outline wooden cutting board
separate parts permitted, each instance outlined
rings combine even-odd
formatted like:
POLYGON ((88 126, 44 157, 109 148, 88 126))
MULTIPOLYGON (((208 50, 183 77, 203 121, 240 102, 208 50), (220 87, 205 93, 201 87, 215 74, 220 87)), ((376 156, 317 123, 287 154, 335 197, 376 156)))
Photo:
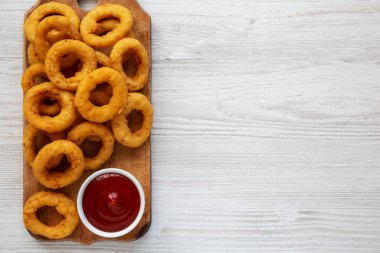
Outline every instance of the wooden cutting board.
MULTIPOLYGON (((84 225, 80 223, 72 235, 61 240, 76 241, 85 244, 90 244, 97 241, 104 240, 133 241, 141 237, 149 230, 151 222, 151 144, 149 138, 144 145, 135 149, 131 149, 116 143, 113 155, 109 161, 104 164, 101 168, 119 168, 131 172, 141 183, 144 189, 146 200, 145 212, 142 219, 136 228, 128 234, 122 237, 114 239, 102 238, 90 232, 84 225)), ((136 0, 98 0, 98 5, 109 3, 122 5, 128 8, 134 17, 133 36, 139 40, 145 47, 151 60, 151 21, 150 17, 141 7, 136 0)), ((53 191, 39 184, 33 174, 31 167, 26 163, 24 158, 23 174, 24 192, 24 203, 32 195, 37 192, 45 190, 53 191)), ((56 191, 61 192, 75 201, 76 201, 78 191, 82 183, 92 172, 87 170, 77 182, 56 191)), ((55 224, 61 219, 53 210, 44 208, 38 211, 38 216, 41 220, 50 224, 55 224)), ((80 8, 77 0, 54 0, 58 2, 71 6, 76 11, 80 18, 83 18, 88 12, 80 8)), ((24 70, 29 66, 27 58, 27 50, 29 43, 24 35, 24 70)), ((146 86, 141 92, 150 99, 151 83, 151 72, 146 86)), ((48 0, 40 0, 29 10, 25 14, 25 20, 33 10, 40 5, 52 1, 48 0)), ((40 240, 57 241, 45 238, 41 236, 31 235, 40 240)), ((136 118, 135 123, 138 124, 139 119, 136 118)), ((104 52, 110 52, 105 49, 104 52)), ((24 128, 27 124, 25 121, 24 128)))

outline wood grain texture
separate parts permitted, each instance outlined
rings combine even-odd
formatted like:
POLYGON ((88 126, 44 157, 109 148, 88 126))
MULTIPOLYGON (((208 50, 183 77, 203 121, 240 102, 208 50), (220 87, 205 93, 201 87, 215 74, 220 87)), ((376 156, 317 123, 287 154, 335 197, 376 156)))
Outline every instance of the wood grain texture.
MULTIPOLYGON (((141 238, 149 229, 151 222, 151 143, 150 138, 141 146, 134 149, 128 148, 116 142, 112 157, 105 163, 100 168, 118 168, 126 170, 134 175, 140 182, 144 190, 146 203, 143 217, 137 227, 125 236, 110 240, 117 240, 126 242, 141 238)), ((147 50, 149 57, 151 54, 150 50, 151 46, 151 24, 150 17, 141 7, 136 0, 99 0, 97 4, 113 3, 125 6, 131 11, 134 20, 133 33, 136 38, 142 43, 147 50)), ((31 167, 24 160, 24 204, 30 196, 38 192, 51 190, 41 185, 37 180, 34 175, 31 167)), ((110 239, 100 237, 92 233, 81 223, 80 223, 72 234, 62 240, 76 241, 86 245, 98 241, 110 239)), ((94 172, 92 171, 85 171, 81 178, 72 184, 56 191, 63 193, 76 202, 76 200, 79 189, 86 178, 94 172)), ((81 19, 88 13, 79 6, 77 0, 39 0, 31 9, 26 12, 25 20, 33 10, 42 4, 47 3, 52 1, 59 2, 69 5, 76 11, 81 19)), ((41 218, 51 224, 57 224, 62 218, 52 209, 43 209, 39 214, 41 218)), ((28 68, 27 51, 29 44, 25 36, 24 41, 24 69, 28 68)), ((147 84, 140 92, 144 94, 150 99, 150 89, 151 77, 149 77, 147 84)), ((52 242, 56 242, 59 240, 50 240, 41 236, 31 235, 40 240, 46 240, 52 242)), ((105 53, 111 49, 101 49, 105 53)))
POLYGON ((155 118, 152 136, 152 225, 147 235, 133 243, 99 242, 86 247, 74 242, 49 243, 36 241, 25 231, 19 214, 22 209, 22 117, 20 80, 22 65, 22 15, 34 2, 29 0, 2 0, 0 4, 0 29, 2 33, 0 61, 1 88, 0 93, 0 153, 2 160, 0 183, 0 210, 2 225, 0 229, 0 251, 26 253, 55 252, 163 252, 167 253, 190 252, 289 252, 376 253, 380 251, 380 43, 380 2, 376 0, 288 0, 242 0, 238 1, 216 0, 139 0, 140 4, 152 17, 152 54, 153 72, 152 99, 155 110, 155 118))

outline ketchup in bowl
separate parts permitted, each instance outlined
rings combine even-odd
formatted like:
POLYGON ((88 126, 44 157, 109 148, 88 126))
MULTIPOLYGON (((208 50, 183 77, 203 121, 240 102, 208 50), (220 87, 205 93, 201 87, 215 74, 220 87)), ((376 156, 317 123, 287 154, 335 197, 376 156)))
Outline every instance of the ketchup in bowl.
POLYGON ((87 179, 83 184, 78 195, 78 209, 80 217, 85 226, 90 229, 94 233, 104 237, 116 237, 124 235, 133 229, 138 223, 142 217, 145 204, 144 194, 140 183, 128 172, 117 169, 106 169, 96 172, 87 179))
POLYGON ((130 226, 137 217, 140 207, 140 198, 138 190, 132 181, 125 176, 115 173, 107 173, 99 176, 89 183, 83 195, 83 211, 89 222, 95 227, 106 232, 115 232, 120 231, 130 226))

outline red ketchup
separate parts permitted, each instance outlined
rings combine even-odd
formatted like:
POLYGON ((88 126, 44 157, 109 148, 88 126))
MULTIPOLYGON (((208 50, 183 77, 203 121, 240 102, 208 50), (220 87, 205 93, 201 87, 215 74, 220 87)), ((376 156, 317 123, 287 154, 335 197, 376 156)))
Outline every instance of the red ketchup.
POLYGON ((140 207, 140 196, 138 190, 134 184, 129 178, 117 173, 106 173, 97 177, 90 182, 84 191, 82 203, 84 213, 89 222, 98 229, 105 232, 118 232, 130 226, 137 217, 140 207))

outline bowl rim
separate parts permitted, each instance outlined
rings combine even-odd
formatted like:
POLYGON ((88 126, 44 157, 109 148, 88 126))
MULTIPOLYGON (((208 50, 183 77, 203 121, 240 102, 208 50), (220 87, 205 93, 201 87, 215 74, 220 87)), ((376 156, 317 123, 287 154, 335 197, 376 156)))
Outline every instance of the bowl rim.
POLYGON ((105 169, 99 170, 90 175, 83 183, 80 188, 78 192, 77 199, 77 207, 80 219, 87 229, 88 229, 93 233, 99 236, 107 238, 115 238, 120 237, 125 235, 134 229, 138 224, 142 218, 145 208, 145 196, 143 188, 141 184, 131 173, 121 169, 115 168, 107 168, 105 169), (132 181, 136 187, 139 193, 140 199, 140 208, 138 214, 136 218, 131 225, 120 231, 114 232, 106 232, 99 229, 93 226, 88 220, 84 213, 82 203, 84 193, 87 187, 92 180, 99 176, 108 173, 114 173, 122 175, 126 177, 132 181))

